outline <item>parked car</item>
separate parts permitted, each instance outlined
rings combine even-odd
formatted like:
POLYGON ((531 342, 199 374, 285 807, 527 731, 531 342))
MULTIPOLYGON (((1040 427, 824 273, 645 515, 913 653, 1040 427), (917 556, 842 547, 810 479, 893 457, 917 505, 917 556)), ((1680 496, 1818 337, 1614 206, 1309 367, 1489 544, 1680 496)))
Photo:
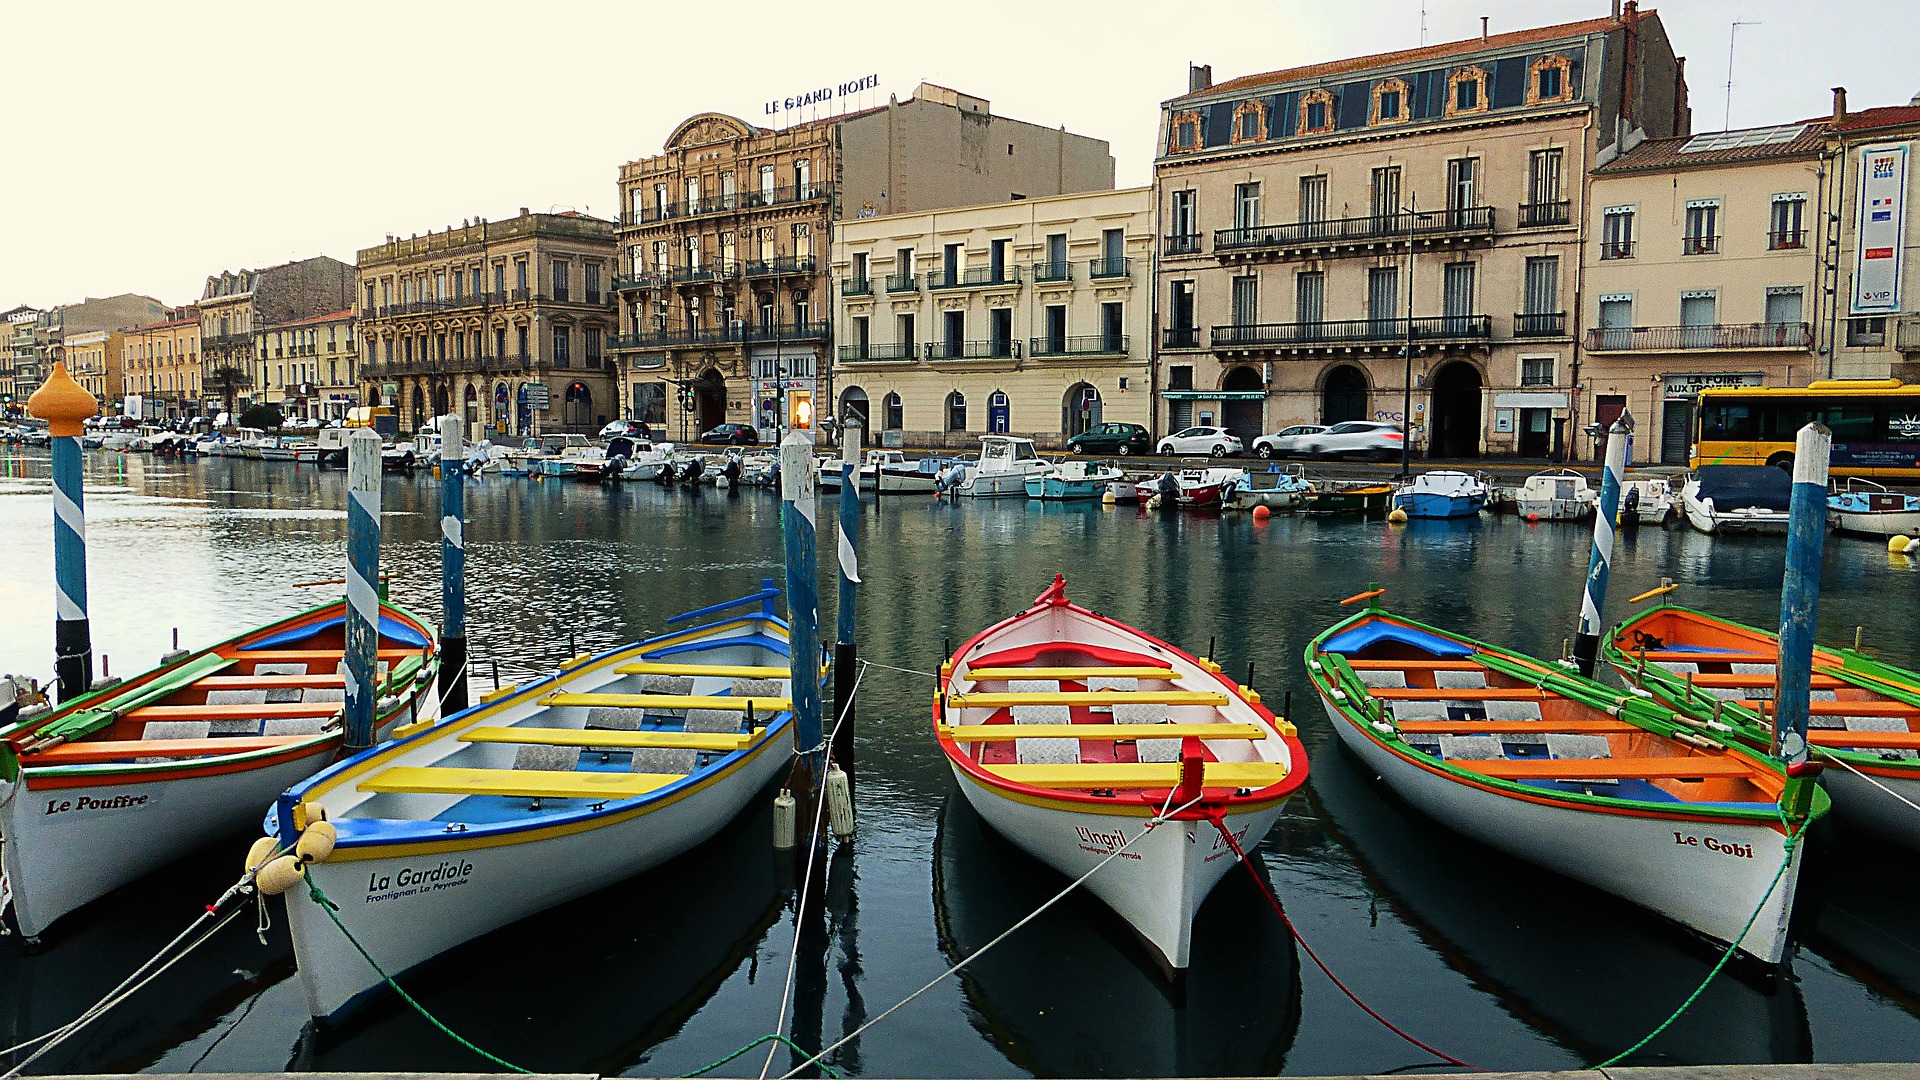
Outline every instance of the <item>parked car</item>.
POLYGON ((1122 456, 1147 453, 1153 448, 1150 436, 1144 426, 1128 423, 1102 423, 1068 440, 1068 446, 1075 454, 1116 454, 1122 456))
POLYGON ((1303 453, 1307 437, 1320 434, 1328 430, 1325 426, 1308 424, 1288 427, 1271 435, 1260 436, 1253 441, 1253 452, 1262 459, 1285 458, 1303 453))
POLYGON ((619 437, 651 439, 651 434, 646 424, 637 421, 624 419, 617 419, 610 422, 599 431, 599 438, 604 440, 619 437))
POLYGON ((748 425, 737 423, 723 423, 714 428, 701 434, 698 441, 704 443, 715 443, 727 445, 758 445, 758 436, 756 430, 748 425))
POLYGON ((1161 440, 1157 448, 1160 455, 1206 454, 1216 457, 1237 455, 1243 451, 1243 445, 1240 439, 1223 428, 1210 426, 1198 426, 1185 429, 1161 440))
POLYGON ((1399 456, 1406 438, 1397 424, 1369 421, 1350 421, 1335 425, 1305 439, 1305 453, 1311 456, 1338 457, 1355 456, 1383 460, 1399 456))

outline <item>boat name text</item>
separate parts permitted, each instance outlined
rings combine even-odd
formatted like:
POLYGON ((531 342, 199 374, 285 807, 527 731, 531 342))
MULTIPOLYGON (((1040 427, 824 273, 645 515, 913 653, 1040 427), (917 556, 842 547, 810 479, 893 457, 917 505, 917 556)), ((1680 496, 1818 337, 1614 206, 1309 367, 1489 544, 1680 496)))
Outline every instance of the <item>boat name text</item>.
POLYGON ((474 870, 473 864, 463 860, 442 862, 429 868, 402 867, 393 874, 370 873, 366 903, 371 904, 460 886, 470 881, 474 870))
POLYGON ((46 812, 49 815, 75 811, 124 809, 145 806, 149 801, 149 795, 127 795, 123 794, 104 799, 78 795, 75 799, 49 800, 46 812))
MULTIPOLYGON (((1112 855, 1129 842, 1121 831, 1102 832, 1082 826, 1075 828, 1083 851, 1101 855, 1112 855)), ((1138 860, 1141 856, 1133 852, 1121 852, 1122 857, 1138 860)))
POLYGON ((1683 846, 1702 847, 1706 850, 1744 859, 1753 859, 1753 845, 1722 841, 1712 837, 1703 838, 1684 834, 1674 831, 1675 844, 1683 846))

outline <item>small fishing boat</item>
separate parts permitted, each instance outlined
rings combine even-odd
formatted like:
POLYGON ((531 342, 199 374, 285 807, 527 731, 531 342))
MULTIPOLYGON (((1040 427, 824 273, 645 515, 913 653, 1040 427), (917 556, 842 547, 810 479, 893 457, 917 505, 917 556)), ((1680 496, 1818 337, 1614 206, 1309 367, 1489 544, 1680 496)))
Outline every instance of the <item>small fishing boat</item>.
MULTIPOLYGON (((911 468, 915 463, 908 460, 901 450, 868 449, 857 470, 859 490, 863 492, 879 491, 879 479, 882 468, 911 468)), ((822 455, 817 460, 817 487, 823 491, 840 491, 843 461, 838 455, 822 455)))
POLYGON ((1682 506, 1689 524, 1702 533, 1739 533, 1785 535, 1788 529, 1792 482, 1788 471, 1767 465, 1704 465, 1682 487, 1682 506))
POLYGON ((1273 478, 1271 486, 1257 486, 1253 474, 1243 473, 1233 486, 1223 493, 1223 507, 1227 509, 1249 510, 1262 505, 1272 510, 1293 509, 1301 497, 1314 489, 1313 482, 1308 479, 1300 466, 1288 466, 1285 471, 1271 471, 1259 476, 1273 478))
POLYGON ((1153 491, 1151 483, 1137 478, 1123 476, 1108 483, 1108 495, 1113 503, 1123 505, 1135 505, 1152 496, 1153 491))
POLYGON ((756 594, 673 617, 674 631, 594 657, 578 657, 551 677, 488 695, 475 708, 340 763, 279 795, 268 818, 267 832, 287 848, 322 813, 338 835, 329 855, 306 872, 335 907, 330 915, 302 885, 288 894, 286 911, 310 1015, 333 1021, 380 989, 382 982, 333 919, 396 977, 467 940, 659 865, 712 837, 790 766, 794 745, 786 623, 774 613, 779 591, 769 582, 756 594))
POLYGON ((878 489, 881 494, 932 494, 936 491, 942 475, 956 467, 974 464, 970 460, 948 455, 933 455, 913 461, 881 466, 878 477, 878 489))
POLYGON ((1028 498, 1052 501, 1074 501, 1099 499, 1109 484, 1122 477, 1121 470, 1107 463, 1072 460, 1060 464, 1050 473, 1030 476, 1024 481, 1028 498))
POLYGON ((1569 468, 1532 475, 1516 491, 1516 510, 1520 517, 1529 521, 1581 520, 1595 513, 1597 493, 1583 474, 1569 468))
POLYGON ((1030 609, 988 628, 965 643, 943 667, 933 711, 934 732, 963 794, 989 826, 1041 861, 1075 879, 1104 863, 1084 885, 1131 925, 1171 976, 1188 968, 1193 917, 1220 877, 1235 865, 1234 843, 1247 851, 1258 844, 1307 777, 1307 758, 1294 728, 1260 705, 1258 695, 1222 675, 1218 666, 1070 602, 1058 575, 1030 609), (1173 810, 1168 820, 1149 828, 1154 819, 1173 810))
POLYGON ((1025 497, 1025 481, 1027 477, 1051 472, 1055 466, 1038 456, 1033 439, 1015 436, 994 434, 981 437, 982 448, 977 464, 957 467, 948 474, 947 491, 956 497, 1025 497))
POLYGON ((1624 481, 1620 497, 1620 522, 1624 525, 1664 525, 1674 511, 1675 501, 1673 490, 1666 478, 1657 476, 1628 479, 1624 481))
MULTIPOLYGON (((337 601, 179 658, 132 679, 73 700, 48 713, 0 730, 0 846, 18 929, 31 940, 62 916, 203 844, 245 827, 276 793, 327 764, 343 740, 345 604, 337 601)), ((397 607, 382 605, 376 734, 437 715, 435 647, 427 624, 397 607)))
POLYGON ((1246 475, 1243 469, 1224 467, 1208 467, 1196 460, 1173 475, 1176 486, 1174 504, 1181 509, 1217 509, 1222 505, 1224 493, 1236 485, 1246 475))
POLYGON ((1394 506, 1404 511, 1410 519, 1447 519, 1477 516, 1487 505, 1490 488, 1484 477, 1460 471, 1436 470, 1423 473, 1396 490, 1393 499, 1394 506))
POLYGON ((743 486, 758 487, 773 487, 778 485, 778 452, 762 450, 745 453, 740 458, 741 473, 738 480, 743 486))
POLYGON ((1787 956, 1789 926, 1805 843, 1786 846, 1789 829, 1798 837, 1829 805, 1810 778, 1790 779, 1777 760, 1703 736, 1689 719, 1635 694, 1618 692, 1548 664, 1370 607, 1319 634, 1305 651, 1310 677, 1343 744, 1400 797, 1435 819, 1473 839, 1640 905, 1769 965, 1787 956), (1806 818, 1791 817, 1795 805, 1809 806, 1806 818))
POLYGON ((1361 482, 1328 487, 1316 487, 1310 491, 1301 493, 1297 498, 1297 505, 1302 512, 1311 515, 1358 514, 1370 516, 1387 514, 1393 493, 1392 485, 1382 483, 1367 483, 1361 482))
POLYGON ((597 471, 605 462, 604 449, 590 443, 585 435, 575 434, 541 436, 541 456, 531 463, 534 475, 550 478, 568 478, 582 475, 579 467, 583 462, 590 463, 593 469, 593 476, 597 477, 597 471))
POLYGON ((316 450, 315 463, 322 467, 331 467, 344 468, 347 462, 348 438, 354 429, 335 427, 322 428, 316 435, 316 450))
MULTIPOLYGON (((1920 673, 1882 663, 1852 648, 1815 648, 1807 740, 1814 758, 1840 764, 1824 772, 1822 781, 1842 822, 1920 850, 1920 816, 1909 803, 1920 803, 1920 673)), ((1655 607, 1610 630, 1603 640, 1603 656, 1621 675, 1671 707, 1691 712, 1717 729, 1758 747, 1770 746, 1779 646, 1777 634, 1680 606, 1655 607)))
POLYGON ((621 436, 610 439, 606 452, 609 463, 620 462, 617 474, 620 479, 630 481, 658 480, 664 471, 670 470, 675 448, 673 443, 656 443, 643 439, 621 436))
POLYGON ((1858 478, 1848 478, 1844 487, 1828 496, 1829 522, 1839 532, 1885 537, 1920 535, 1920 495, 1891 492, 1882 485, 1858 478))

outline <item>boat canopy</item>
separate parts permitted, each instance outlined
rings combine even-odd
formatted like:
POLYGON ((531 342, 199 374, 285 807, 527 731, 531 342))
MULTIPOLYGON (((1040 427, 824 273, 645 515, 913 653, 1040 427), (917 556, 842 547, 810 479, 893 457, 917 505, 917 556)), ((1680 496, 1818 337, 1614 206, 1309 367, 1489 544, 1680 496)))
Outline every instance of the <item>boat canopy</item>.
POLYGON ((1472 655, 1473 650, 1465 645, 1421 630, 1382 620, 1375 619, 1336 635, 1326 641, 1322 647, 1325 652, 1346 655, 1357 653, 1372 645, 1390 643, 1412 646, 1438 657, 1463 657, 1472 655))
POLYGON ((1712 499, 1717 510, 1755 508, 1784 512, 1790 509, 1792 483, 1790 475, 1784 470, 1769 465, 1708 465, 1698 468, 1696 475, 1698 486, 1696 498, 1703 500, 1712 499))
POLYGON ((996 461, 1037 460, 1038 456, 1033 441, 1025 438, 999 435, 982 436, 981 464, 996 461))

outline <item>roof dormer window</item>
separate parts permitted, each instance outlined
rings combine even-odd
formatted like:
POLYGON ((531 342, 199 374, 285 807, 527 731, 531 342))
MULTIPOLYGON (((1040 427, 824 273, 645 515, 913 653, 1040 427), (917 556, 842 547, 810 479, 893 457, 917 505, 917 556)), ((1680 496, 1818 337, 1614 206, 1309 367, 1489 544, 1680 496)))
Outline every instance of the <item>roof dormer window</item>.
POLYGON ((1565 56, 1554 55, 1537 58, 1530 63, 1527 105, 1553 104, 1572 100, 1573 92, 1570 75, 1570 61, 1565 56))
POLYGON ((1488 77, 1485 71, 1477 67, 1465 67, 1455 71, 1449 76, 1446 115, 1451 116, 1475 114, 1485 112, 1488 107, 1488 77))
POLYGON ((1404 80, 1394 78, 1381 81, 1373 87, 1369 124, 1380 125, 1400 123, 1407 119, 1410 99, 1410 88, 1404 80))
POLYGON ((1301 134, 1313 134, 1333 131, 1334 96, 1324 89, 1314 89, 1303 94, 1300 101, 1300 119, 1299 126, 1301 134))
POLYGON ((1261 141, 1267 137, 1267 107, 1264 102, 1256 100, 1241 101, 1235 106, 1232 142, 1236 144, 1261 141))

